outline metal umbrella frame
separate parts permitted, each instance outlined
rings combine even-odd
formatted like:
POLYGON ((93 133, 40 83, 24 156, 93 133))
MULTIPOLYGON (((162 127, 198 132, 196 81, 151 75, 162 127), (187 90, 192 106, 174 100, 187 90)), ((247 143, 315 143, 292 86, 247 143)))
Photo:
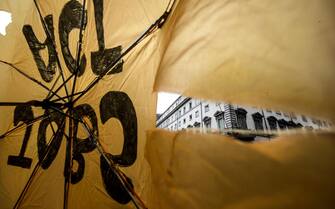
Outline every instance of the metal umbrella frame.
MULTIPOLYGON (((30 116, 21 118, 14 122, 15 127, 0 135, 0 141, 19 130, 26 128, 25 135, 30 134, 32 125, 43 120, 48 120, 48 124, 44 128, 49 124, 52 131, 52 136, 50 141, 44 145, 44 150, 39 150, 40 157, 33 170, 21 193, 13 207, 15 209, 19 208, 39 168, 50 164, 48 157, 50 153, 55 147, 59 146, 61 141, 64 136, 67 140, 66 147, 66 157, 64 171, 64 190, 63 209, 68 208, 68 199, 70 183, 73 179, 72 172, 74 152, 74 135, 76 131, 74 124, 80 124, 83 128, 88 136, 89 142, 100 153, 109 169, 120 182, 122 192, 127 194, 128 198, 132 201, 136 208, 148 208, 135 191, 130 179, 122 172, 118 163, 103 148, 100 143, 97 135, 94 130, 82 116, 75 113, 74 109, 77 102, 102 80, 107 75, 118 69, 120 63, 123 62, 122 58, 135 48, 140 42, 163 26, 171 12, 175 2, 170 0, 164 13, 126 49, 111 61, 105 65, 99 75, 93 79, 81 92, 75 92, 78 75, 81 73, 80 69, 81 65, 80 60, 83 42, 83 36, 87 19, 86 12, 86 0, 83 0, 81 11, 80 29, 76 53, 76 58, 75 69, 70 76, 66 79, 62 69, 55 42, 47 22, 48 18, 43 18, 38 2, 34 0, 34 5, 38 13, 46 36, 56 56, 54 58, 56 62, 59 73, 51 88, 48 87, 36 79, 30 76, 13 64, 2 60, 0 62, 8 66, 39 86, 48 91, 44 100, 35 100, 27 102, 0 102, 0 106, 16 106, 15 111, 19 114, 25 114, 30 116), (45 113, 36 117, 30 114, 31 107, 36 107, 44 109, 45 113), (66 118, 69 120, 69 128, 67 134, 65 131, 66 118), (61 97, 58 93, 64 88, 66 96, 61 97), (68 87, 69 81, 73 81, 72 89, 68 87), (52 122, 56 122, 58 127, 57 131, 52 122), (56 88, 56 84, 61 80, 62 84, 56 88), (56 117, 61 115, 60 119, 56 117)), ((23 157, 29 139, 25 136, 19 156, 9 156, 8 162, 14 165, 26 168, 30 168, 32 159, 23 157)), ((95 6, 102 6, 102 1, 94 0, 95 6)), ((102 15, 96 13, 96 18, 101 18, 99 23, 102 23, 102 15)))

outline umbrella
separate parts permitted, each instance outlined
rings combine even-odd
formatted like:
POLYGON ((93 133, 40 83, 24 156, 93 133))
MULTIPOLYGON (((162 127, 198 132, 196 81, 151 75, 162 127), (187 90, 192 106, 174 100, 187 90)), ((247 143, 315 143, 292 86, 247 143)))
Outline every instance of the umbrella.
POLYGON ((208 1, 188 0, 172 2, 136 1, 105 1, 101 0, 85 1, 29 1, 1 1, 1 7, 13 13, 13 23, 9 27, 7 36, 1 39, 1 91, 0 134, 0 200, 2 208, 120 208, 127 207, 174 208, 333 208, 334 179, 334 131, 282 133, 276 140, 254 144, 246 144, 234 141, 230 137, 201 133, 179 132, 173 133, 160 130, 145 131, 154 127, 155 115, 155 95, 152 90, 177 92, 186 96, 233 102, 297 112, 334 121, 334 28, 334 2, 329 0, 285 0, 274 2, 262 0, 239 1, 219 0, 208 1))
POLYGON ((1 38, 1 45, 4 50, 1 53, 1 67, 4 74, 2 78, 4 90, 1 94, 1 150, 6 150, 1 153, 1 208, 22 208, 35 206, 39 208, 78 208, 82 207, 117 208, 122 206, 142 208, 147 208, 142 199, 148 199, 145 184, 149 179, 148 166, 143 154, 144 138, 144 130, 154 128, 156 95, 151 90, 157 64, 154 58, 160 55, 154 52, 157 39, 155 32, 161 28, 169 15, 173 2, 163 1, 159 3, 138 1, 110 2, 101 0, 87 1, 37 1, 1 1, 1 7, 11 12, 13 17, 13 24, 9 27, 7 36, 1 38))

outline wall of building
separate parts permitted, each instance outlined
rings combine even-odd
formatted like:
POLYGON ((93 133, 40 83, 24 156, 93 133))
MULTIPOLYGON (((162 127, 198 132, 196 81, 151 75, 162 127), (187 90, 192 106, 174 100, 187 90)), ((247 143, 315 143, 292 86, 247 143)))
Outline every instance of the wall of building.
POLYGON ((194 99, 187 97, 180 96, 163 114, 161 114, 157 121, 157 127, 173 131, 196 127, 222 131, 234 129, 238 129, 255 130, 261 127, 263 131, 272 130, 273 131, 282 129, 283 130, 291 128, 320 129, 325 129, 333 125, 328 122, 310 118, 302 115, 298 115, 291 113, 286 113, 279 111, 265 109, 261 109, 256 107, 249 107, 231 104, 214 102, 204 100, 194 99), (246 127, 242 128, 239 118, 239 112, 245 113, 246 127), (271 125, 269 120, 277 121, 271 125), (261 125, 256 121, 260 121, 261 125), (279 125, 280 122, 281 128, 279 125))

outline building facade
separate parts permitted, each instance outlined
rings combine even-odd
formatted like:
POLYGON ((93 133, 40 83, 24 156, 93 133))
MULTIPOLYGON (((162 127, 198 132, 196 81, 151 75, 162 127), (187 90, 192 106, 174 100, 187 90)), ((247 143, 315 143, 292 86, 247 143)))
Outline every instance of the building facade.
POLYGON ((158 117, 157 122, 157 127, 173 131, 182 130, 188 128, 201 128, 205 130, 214 130, 224 132, 235 130, 246 130, 255 132, 255 138, 259 132, 273 132, 279 130, 285 130, 293 128, 318 129, 325 129, 332 125, 328 122, 310 118, 303 115, 297 115, 293 113, 285 113, 278 111, 256 108, 224 103, 212 102, 209 101, 180 96, 167 110, 158 117))

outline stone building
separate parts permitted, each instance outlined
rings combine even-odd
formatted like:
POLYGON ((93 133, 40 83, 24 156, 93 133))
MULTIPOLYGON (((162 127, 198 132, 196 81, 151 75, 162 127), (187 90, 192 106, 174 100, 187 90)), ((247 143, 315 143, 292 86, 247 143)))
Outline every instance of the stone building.
POLYGON ((175 100, 167 110, 158 117, 157 122, 157 127, 174 131, 189 128, 201 128, 204 130, 214 130, 226 133, 231 133, 238 129, 241 130, 248 130, 250 134, 246 138, 253 139, 259 136, 266 136, 266 133, 272 133, 278 130, 284 130, 293 128, 320 129, 328 128, 331 124, 325 121, 310 118, 303 115, 297 115, 293 113, 286 113, 279 111, 270 110, 224 103, 212 102, 198 99, 194 99, 187 97, 181 96, 175 100))

